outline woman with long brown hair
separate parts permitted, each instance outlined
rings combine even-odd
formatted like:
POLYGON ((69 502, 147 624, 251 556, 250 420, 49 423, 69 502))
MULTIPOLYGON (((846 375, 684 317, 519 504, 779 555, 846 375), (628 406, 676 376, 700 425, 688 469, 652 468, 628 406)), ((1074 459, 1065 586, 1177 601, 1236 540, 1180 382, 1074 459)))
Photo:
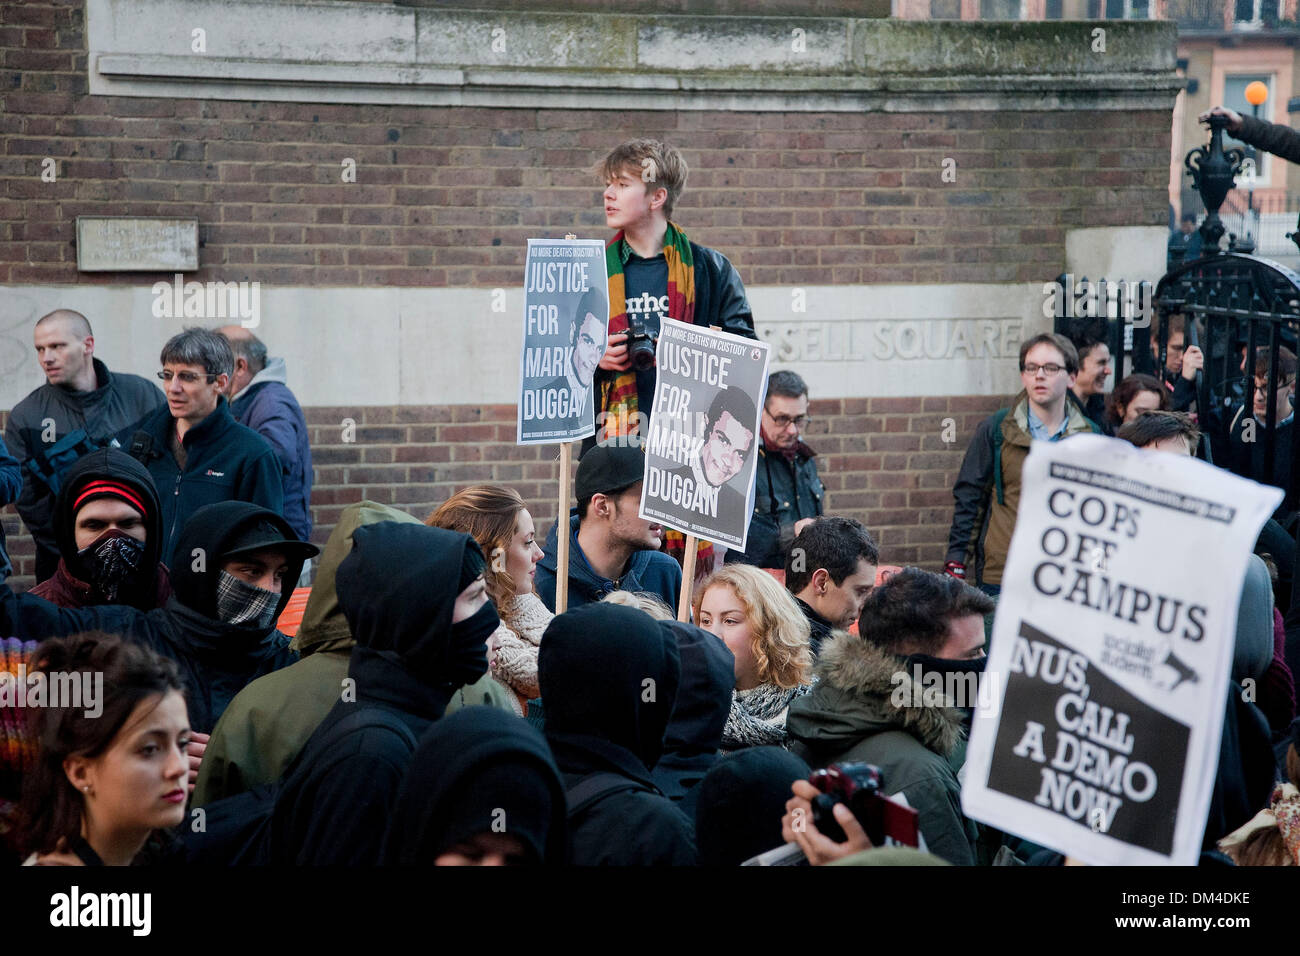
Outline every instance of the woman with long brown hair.
POLYGON ((28 678, 29 696, 34 683, 44 683, 47 696, 57 686, 66 689, 76 684, 82 691, 78 699, 53 701, 48 697, 27 714, 39 746, 36 766, 24 781, 20 837, 30 865, 130 865, 153 834, 179 825, 185 816, 190 728, 178 665, 140 644, 102 633, 88 633, 44 641, 32 656, 35 666, 28 678))
POLYGON ((484 574, 487 589, 496 606, 502 623, 489 641, 489 658, 492 676, 515 692, 517 711, 522 717, 527 700, 538 698, 537 661, 541 637, 553 617, 534 590, 535 568, 543 553, 536 543, 535 525, 523 498, 511 488, 493 485, 476 485, 454 494, 427 518, 425 524, 469 534, 477 541, 488 561, 484 574))

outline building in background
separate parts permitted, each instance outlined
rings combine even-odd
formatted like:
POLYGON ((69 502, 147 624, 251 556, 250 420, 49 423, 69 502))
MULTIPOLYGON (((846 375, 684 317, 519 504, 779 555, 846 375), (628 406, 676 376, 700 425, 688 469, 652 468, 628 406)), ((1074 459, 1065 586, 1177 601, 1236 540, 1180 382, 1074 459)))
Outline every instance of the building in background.
MULTIPOLYGON (((1175 103, 1172 129, 1169 192, 1171 229, 1185 210, 1200 216, 1205 212, 1183 165, 1187 151, 1206 142, 1206 132, 1196 118, 1219 103, 1248 115, 1255 115, 1244 94, 1251 81, 1264 82, 1269 94, 1257 115, 1270 122, 1292 125, 1294 112, 1300 111, 1300 97, 1295 94, 1296 77, 1300 75, 1300 25, 1297 0, 893 0, 893 16, 903 19, 1059 21, 1063 20, 1170 20, 1178 26, 1177 65, 1186 87, 1175 103)), ((1300 265, 1296 246, 1285 234, 1296 229, 1300 205, 1300 173, 1265 152, 1255 158, 1254 179, 1244 175, 1220 212, 1229 233, 1253 236, 1258 254, 1277 258, 1294 268, 1300 265)), ((1245 145, 1228 137, 1224 147, 1245 145)))
MULTIPOLYGON (((773 345, 773 363, 817 383, 808 442, 817 447, 828 512, 862 520, 892 563, 942 567, 952 509, 951 488, 971 431, 1016 389, 1019 342, 1049 327, 1042 286, 1060 273, 1154 281, 1163 271, 1176 33, 1168 22, 1117 23, 1105 57, 1090 52, 1089 23, 1066 23, 1056 30, 1008 30, 1000 23, 916 23, 890 16, 889 0, 711 0, 715 15, 672 15, 656 0, 541 0, 482 0, 450 9, 421 2, 293 2, 289 0, 78 0, 0 6, 0 410, 10 408, 42 378, 31 356, 31 323, 54 307, 74 308, 92 319, 98 354, 113 368, 153 375, 162 343, 183 326, 245 324, 283 358, 312 433, 314 538, 322 543, 347 505, 366 497, 423 516, 461 486, 491 480, 518 489, 544 533, 559 508, 555 448, 515 445, 524 257, 528 237, 608 237, 594 165, 614 143, 643 135, 680 147, 692 170, 678 207, 691 238, 727 254, 743 278, 760 334, 773 345), (161 216, 183 264, 161 268, 140 236, 161 216)), ((19 588, 30 576, 32 542, 5 514, 19 588)))

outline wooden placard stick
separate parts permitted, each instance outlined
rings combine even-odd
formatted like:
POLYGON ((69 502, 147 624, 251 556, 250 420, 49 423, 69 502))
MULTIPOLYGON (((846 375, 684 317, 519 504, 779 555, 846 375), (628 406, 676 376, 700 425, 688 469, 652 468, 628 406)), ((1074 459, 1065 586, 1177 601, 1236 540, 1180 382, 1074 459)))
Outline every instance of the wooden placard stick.
MULTIPOLYGON (((570 442, 562 442, 560 446, 560 455, 557 530, 557 572, 555 602, 555 613, 560 614, 566 612, 569 577, 568 573, 570 544, 569 525, 569 476, 571 468, 571 460, 572 446, 570 442)), ((573 240, 577 238, 576 234, 566 233, 565 240, 573 240)))
POLYGON ((697 537, 693 534, 687 534, 685 538, 683 561, 683 577, 680 591, 677 617, 678 621, 685 622, 689 620, 689 616, 697 556, 697 537))
POLYGON ((560 456, 557 531, 557 571, 555 601, 555 614, 563 614, 567 608, 567 597, 569 581, 569 554, 570 550, 569 511, 569 476, 570 472, 572 443, 563 441, 560 446, 560 456))

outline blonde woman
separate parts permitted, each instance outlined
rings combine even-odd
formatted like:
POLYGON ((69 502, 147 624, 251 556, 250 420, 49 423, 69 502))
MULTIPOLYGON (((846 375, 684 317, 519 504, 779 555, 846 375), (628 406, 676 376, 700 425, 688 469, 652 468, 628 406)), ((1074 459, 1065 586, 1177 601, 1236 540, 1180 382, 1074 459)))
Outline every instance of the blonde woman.
POLYGON ((767 572, 746 564, 729 564, 709 578, 698 593, 694 607, 697 624, 724 641, 735 657, 735 686, 732 706, 723 735, 724 750, 771 744, 785 745, 786 719, 791 701, 810 690, 811 657, 808 622, 789 593, 767 572))
POLYGON ((534 584, 537 563, 544 553, 536 543, 535 525, 522 497, 509 487, 479 484, 456 493, 425 520, 426 525, 466 533, 475 539, 489 560, 483 576, 502 622, 488 642, 491 675, 514 692, 516 714, 523 715, 527 701, 539 697, 537 672, 538 650, 543 632, 554 616, 535 593, 534 584))
POLYGON ((603 603, 614 604, 635 608, 644 612, 656 620, 665 620, 670 621, 675 619, 675 615, 672 609, 657 596, 648 592, 631 592, 620 590, 614 590, 601 599, 603 603))

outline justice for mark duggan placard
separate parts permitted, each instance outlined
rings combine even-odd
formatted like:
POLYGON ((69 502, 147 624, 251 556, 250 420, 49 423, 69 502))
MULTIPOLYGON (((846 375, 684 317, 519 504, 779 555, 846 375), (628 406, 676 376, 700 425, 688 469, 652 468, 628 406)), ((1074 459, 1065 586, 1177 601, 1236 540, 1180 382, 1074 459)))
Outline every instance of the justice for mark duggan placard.
POLYGON ((517 440, 518 444, 566 442, 594 435, 593 376, 605 349, 609 310, 603 243, 599 240, 569 240, 529 239, 525 281, 524 333, 521 360, 521 388, 518 410, 517 440))
POLYGON ((1237 613, 1246 568, 1257 534, 1282 498, 1281 493, 1181 454, 1140 450, 1121 440, 1086 434, 1057 443, 1034 442, 1024 466, 1021 498, 991 639, 986 679, 996 688, 975 714, 961 799, 966 815, 1093 865, 1195 864, 1198 857, 1216 773, 1221 733, 1229 692, 1237 613))
POLYGON ((657 376, 646 446, 646 469, 639 515, 688 534, 744 550, 753 502, 754 475, 760 432, 759 417, 766 386, 769 351, 768 344, 667 319, 661 329, 656 359, 657 376))

